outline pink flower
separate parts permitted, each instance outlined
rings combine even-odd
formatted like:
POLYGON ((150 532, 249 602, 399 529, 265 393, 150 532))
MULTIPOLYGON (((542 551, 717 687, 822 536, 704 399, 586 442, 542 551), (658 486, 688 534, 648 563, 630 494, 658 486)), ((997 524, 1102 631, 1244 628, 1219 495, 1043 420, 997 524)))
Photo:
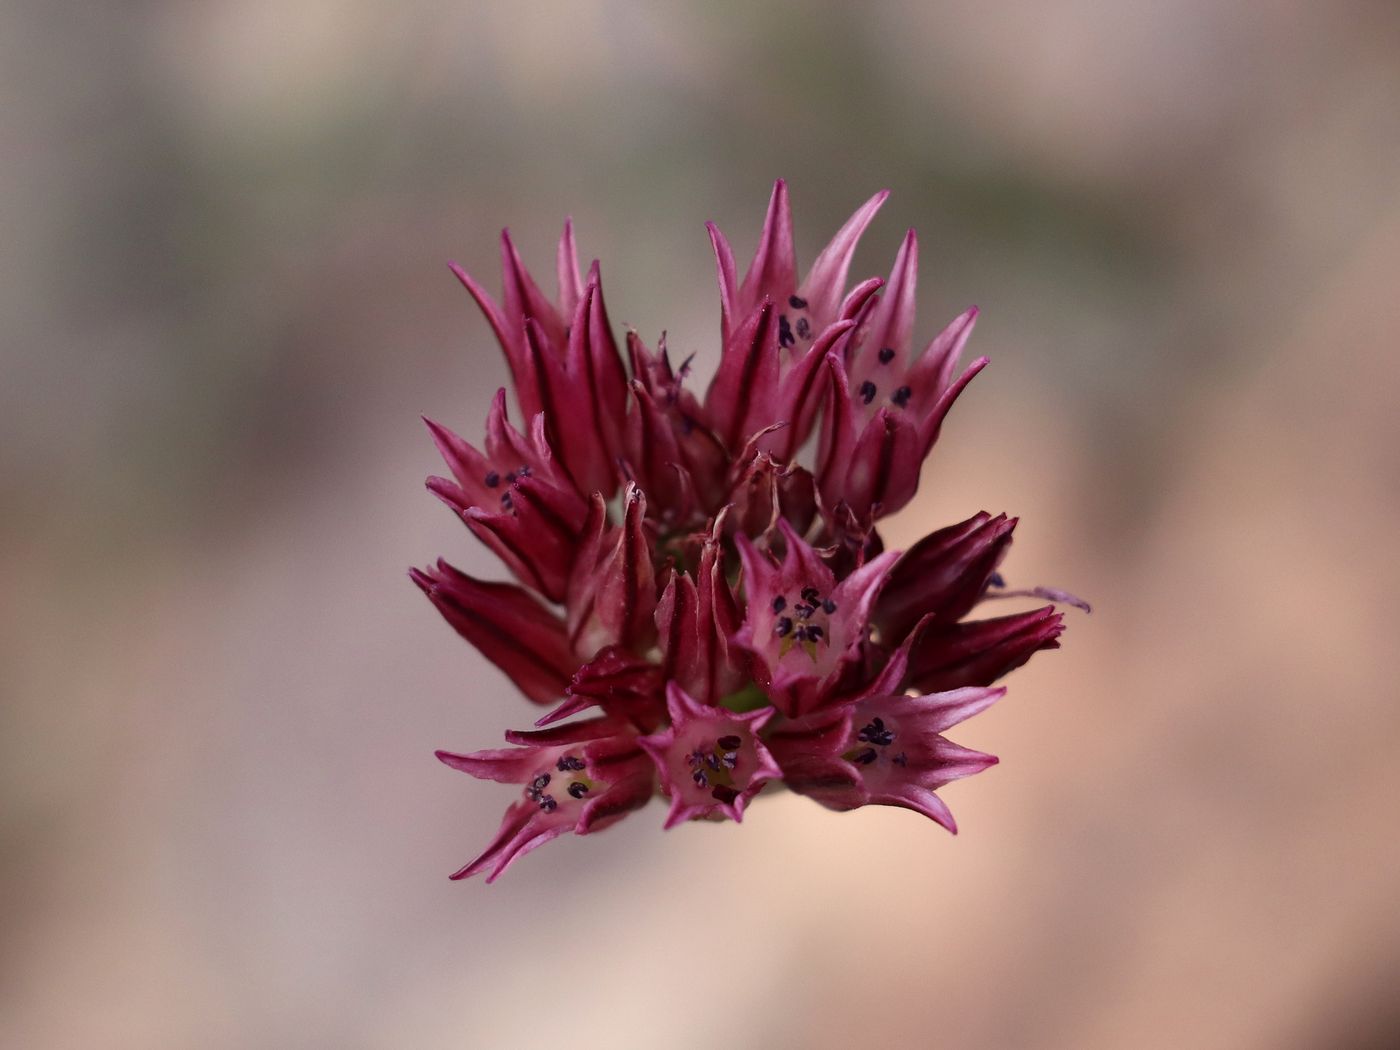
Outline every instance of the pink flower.
POLYGON ((521 799, 509 808, 496 837, 477 859, 459 869, 452 877, 458 880, 491 868, 488 883, 500 875, 519 857, 568 831, 584 834, 606 827, 633 809, 645 804, 654 791, 654 774, 636 736, 605 717, 540 731, 507 733, 508 741, 522 746, 463 754, 438 751, 436 756, 445 764, 479 778, 525 785, 521 799))
POLYGON ((907 503, 952 402, 985 360, 957 372, 977 311, 967 310, 915 356, 913 346, 917 241, 909 231, 887 281, 871 277, 848 288, 847 275, 856 244, 887 196, 882 191, 860 207, 801 277, 794 256, 787 187, 777 182, 754 258, 741 282, 727 240, 710 226, 720 285, 720 342, 715 374, 702 400, 689 387, 691 360, 673 364, 663 337, 653 351, 632 331, 621 354, 608 320, 596 261, 581 278, 571 223, 566 223, 556 257, 558 293, 544 295, 506 233, 502 237, 503 292, 497 301, 455 264, 453 270, 479 305, 504 352, 524 422, 519 430, 507 418, 505 390, 496 394, 480 450, 435 421, 427 424, 452 476, 429 478, 428 486, 502 562, 516 582, 479 580, 443 562, 409 574, 457 633, 474 645, 532 702, 547 708, 532 730, 506 733, 509 748, 437 755, 444 763, 480 778, 522 785, 493 842, 454 878, 485 872, 492 881, 523 855, 561 835, 600 830, 659 794, 670 801, 665 828, 695 820, 741 820, 746 806, 773 780, 838 811, 874 804, 904 806, 955 828, 937 790, 996 761, 946 740, 942 733, 1005 694, 994 682, 1041 650, 1058 647, 1064 619, 1054 606, 987 619, 966 619, 985 601, 1020 596, 1089 608, 1069 593, 1041 586, 1011 591, 1000 576, 1017 520, 982 513, 927 535, 903 554, 884 549, 879 520, 907 503))
POLYGON ((741 714, 701 704, 672 682, 667 688, 667 709, 671 723, 664 731, 639 739, 639 743, 655 761, 664 793, 672 799, 665 828, 691 819, 721 816, 741 822, 745 805, 768 781, 781 776, 781 772, 757 734, 775 713, 771 708, 741 714))
POLYGON ((786 554, 780 564, 758 551, 746 537, 739 536, 737 544, 743 567, 747 611, 744 624, 734 635, 735 642, 754 654, 754 679, 780 711, 793 718, 832 700, 849 680, 851 670, 864 654, 871 611, 878 588, 898 555, 889 551, 860 567, 838 583, 833 572, 784 520, 778 524, 786 542, 786 554))
POLYGON ((958 361, 975 323, 978 308, 970 307, 937 335, 914 361, 911 357, 917 266, 917 236, 911 228, 901 246, 883 296, 863 304, 855 333, 843 345, 844 354, 828 356, 827 408, 817 466, 818 484, 827 506, 847 506, 866 529, 874 518, 900 510, 915 494, 921 468, 952 405, 965 386, 988 362, 981 357, 955 378, 958 361))
POLYGON ((956 821, 936 791, 950 782, 978 773, 996 763, 996 757, 959 746, 941 735, 943 731, 985 709, 1005 694, 1005 688, 967 688, 921 696, 908 696, 898 693, 877 695, 775 732, 769 742, 788 786, 832 809, 844 811, 871 804, 897 806, 917 811, 956 833, 956 821))

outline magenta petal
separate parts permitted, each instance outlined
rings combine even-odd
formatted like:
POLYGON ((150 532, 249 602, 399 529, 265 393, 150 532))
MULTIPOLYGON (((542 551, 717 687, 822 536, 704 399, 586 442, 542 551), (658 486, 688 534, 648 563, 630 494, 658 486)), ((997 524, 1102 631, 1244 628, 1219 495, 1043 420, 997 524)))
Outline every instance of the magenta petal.
POLYGON ((940 629, 934 624, 915 643, 910 659, 909 684, 920 692, 931 693, 968 686, 986 686, 1025 663, 1037 650, 1059 648, 1058 636, 1063 632, 1063 616, 1051 606, 1033 611, 999 618, 963 623, 940 629))
POLYGON ((740 299, 746 309, 753 309, 765 296, 777 301, 783 301, 796 287, 796 268, 793 243, 792 221, 786 183, 780 179, 775 182, 759 243, 740 290, 740 299))
POLYGON ((923 460, 919 434, 912 423, 901 414, 882 408, 866 425, 858 437, 839 489, 824 494, 830 502, 845 502, 860 519, 867 520, 893 513, 903 508, 916 492, 923 460))
POLYGON ((501 254, 503 277, 502 311, 509 322, 518 319, 524 322, 533 321, 541 327, 547 346, 557 351, 563 344, 566 325, 559 312, 542 293, 522 261, 508 231, 503 229, 501 236, 501 254))
POLYGON ((839 353, 856 327, 855 320, 846 319, 834 323, 822 331, 806 354, 784 375, 781 383, 776 411, 780 419, 790 424, 770 442, 760 447, 773 452, 781 462, 790 460, 810 434, 825 392, 825 370, 827 353, 839 353))
POLYGON ((907 373, 906 380, 913 393, 913 401, 917 404, 933 404, 951 384, 956 367, 964 348, 972 333, 979 311, 974 305, 964 311, 933 339, 907 373))
POLYGON ((704 705, 672 683, 667 686, 667 704, 672 724, 660 733, 638 739, 638 744, 652 757, 660 776, 663 789, 671 799, 671 807, 664 826, 668 829, 686 820, 719 815, 740 822, 746 802, 759 792, 767 781, 781 776, 781 770, 757 734, 774 713, 772 708, 737 714, 725 708, 704 705))
POLYGON ((451 626, 506 674, 529 699, 542 703, 558 700, 573 674, 574 658, 562 620, 523 590, 510 584, 478 581, 440 560, 436 568, 425 571, 413 570, 411 576, 451 626))
POLYGON ((956 622, 982 598, 990 578, 1008 551, 1017 519, 980 513, 965 521, 930 534, 909 549, 890 573, 873 616, 886 642, 905 637, 922 617, 931 615, 940 623, 956 622))
POLYGON ((440 750, 435 752, 436 758, 450 767, 466 773, 476 778, 508 783, 521 783, 528 779, 530 772, 536 763, 536 759, 529 751, 518 748, 484 750, 467 754, 462 754, 440 750))
POLYGON ((595 494, 585 537, 572 570, 568 591, 568 614, 569 632, 575 651, 586 660, 603 647, 614 644, 641 651, 650 646, 655 636, 654 613, 658 596, 648 534, 645 528, 646 498, 636 486, 630 484, 623 498, 624 521, 621 526, 608 527, 601 494, 595 494))
POLYGON ((536 722, 536 726, 546 726, 595 706, 601 708, 609 717, 632 725, 645 732, 653 731, 664 718, 663 670, 649 661, 635 656, 615 645, 601 650, 590 662, 578 669, 568 687, 565 701, 536 722))
POLYGON ((560 311, 565 318, 573 315, 583 294, 583 284, 580 278, 577 250, 575 242, 572 219, 568 218, 565 222, 556 253, 556 266, 559 295, 560 311))
POLYGON ((520 408, 528 419, 540 410, 536 380, 525 349, 522 329, 517 321, 509 320, 480 284, 456 263, 450 263, 450 268, 459 281, 469 292, 486 318, 506 357, 520 408))
POLYGON ((880 376, 903 373, 907 363, 912 336, 916 302, 918 247, 916 231, 910 229, 901 243, 885 291, 861 335, 861 349, 852 369, 853 382, 857 385, 869 379, 881 387, 880 376), (880 354, 885 350, 891 350, 894 354, 880 354))
POLYGON ((929 413, 918 422, 921 448, 921 456, 926 457, 937 439, 943 422, 956 399, 967 385, 989 362, 986 356, 975 360, 954 383, 946 389, 929 413))
POLYGON ((931 790, 914 783, 909 783, 901 786, 898 791, 871 796, 870 803, 902 807, 921 814, 936 822, 953 834, 957 833, 957 824, 947 805, 931 790))
POLYGON ((550 508, 533 478, 517 480, 512 491, 512 510, 507 513, 489 513, 473 506, 463 511, 463 519, 471 531, 501 557, 521 581, 534 588, 553 602, 562 601, 565 595, 569 573, 575 561, 578 539, 550 508))
POLYGON ((726 345, 717 371, 706 394, 704 405, 707 421, 729 449, 737 451, 743 445, 748 434, 770 423, 777 405, 779 370, 777 334, 772 300, 764 300, 747 316, 726 345))
POLYGON ((945 693, 933 693, 929 696, 917 697, 911 703, 920 704, 924 711, 924 727, 931 732, 943 732, 987 709, 1007 694, 1005 687, 991 688, 970 686, 963 689, 952 689, 945 693))
POLYGON ((739 296, 739 289, 733 252, 726 238, 714 223, 708 222, 706 227, 716 259, 717 275, 721 300, 721 346, 728 346, 733 326, 741 312, 739 296))
POLYGON ((856 211, 815 259, 797 294, 808 301, 814 317, 829 318, 836 316, 842 297, 850 264, 857 246, 865 230, 889 195, 889 190, 882 190, 873 196, 856 211))
POLYGON ((581 835, 603 830, 615 823, 628 813, 644 806, 650 801, 655 789, 655 773, 650 769, 646 769, 610 787, 585 805, 575 832, 581 835))

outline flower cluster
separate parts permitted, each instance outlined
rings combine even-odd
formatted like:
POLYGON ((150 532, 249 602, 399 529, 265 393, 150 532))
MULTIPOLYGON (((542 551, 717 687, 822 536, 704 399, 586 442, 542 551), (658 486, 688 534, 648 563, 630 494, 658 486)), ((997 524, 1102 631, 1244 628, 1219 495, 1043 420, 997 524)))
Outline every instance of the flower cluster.
POLYGON ((437 755, 446 764, 476 777, 523 785, 492 843, 453 878, 487 872, 490 882, 524 854, 566 832, 585 834, 604 828, 659 793, 670 801, 666 828, 693 819, 741 821, 746 805, 773 781, 839 811, 872 804, 904 806, 956 830, 937 789, 997 761, 949 741, 942 733, 1003 696, 995 682, 1040 650, 1056 648, 1064 624, 1053 602, 1083 603, 1044 587, 1010 592, 999 572, 1017 519, 982 513, 932 533, 903 553, 885 551, 876 524, 908 503, 951 404, 987 360, 958 368, 978 311, 966 310, 916 354, 913 343, 917 239, 907 232, 888 278, 847 285, 855 244, 887 196, 879 192, 856 211, 801 277, 797 270, 786 186, 776 183, 758 248, 741 282, 725 236, 708 226, 719 272, 722 354, 703 399, 687 383, 690 360, 674 365, 663 338, 653 350, 631 331, 619 349, 605 306, 597 262, 581 277, 570 223, 558 243, 558 300, 543 295, 506 232, 502 236, 503 292, 499 303, 458 266, 452 269, 484 313, 506 356, 523 420, 510 423, 504 390, 497 392, 479 449, 436 422, 427 424, 452 476, 429 478, 428 487, 504 562, 519 583, 477 580, 443 561, 410 575, 452 626, 546 711, 531 730, 506 733, 507 748, 437 755), (1040 596, 1053 603, 1033 611, 967 621, 982 600, 1014 594, 1040 596))

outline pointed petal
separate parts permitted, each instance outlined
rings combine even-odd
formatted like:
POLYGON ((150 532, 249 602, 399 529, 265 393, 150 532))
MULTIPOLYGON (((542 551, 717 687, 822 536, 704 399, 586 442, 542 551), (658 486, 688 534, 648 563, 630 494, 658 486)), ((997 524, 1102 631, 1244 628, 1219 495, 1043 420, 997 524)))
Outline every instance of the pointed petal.
POLYGON ((454 629, 511 678, 528 698, 540 703, 556 701, 567 687, 576 663, 561 619, 522 589, 511 584, 485 582, 473 578, 440 560, 435 570, 412 571, 411 576, 454 629))
POLYGON ((424 418, 434 444, 457 482, 465 505, 477 505, 494 502, 493 495, 484 481, 492 470, 490 461, 466 441, 445 426, 424 418))
POLYGON ((914 545, 893 569, 873 615, 886 642, 905 637, 923 616, 932 615, 942 624, 957 622, 983 597, 988 581, 1008 551, 1017 519, 1008 519, 1004 513, 993 517, 981 511, 966 521, 935 531, 914 545))
POLYGON ((655 786, 655 773, 648 767, 635 774, 609 786, 606 790, 588 801, 583 808, 575 832, 581 835, 603 830, 634 810, 645 806, 652 797, 655 786))
POLYGON ((860 339, 861 346, 852 373, 853 381, 856 386, 868 379, 874 381, 877 387, 884 386, 879 380, 882 375, 902 375, 908 362, 915 312, 918 257, 917 233, 910 228, 901 244, 883 295, 874 310, 860 339), (881 361, 881 351, 894 351, 887 361, 881 361))
POLYGON ((565 322, 556 309, 543 294, 522 261, 507 229, 501 233, 501 256, 503 275, 503 299, 502 312, 508 323, 517 324, 532 320, 538 324, 544 334, 546 345, 557 353, 562 347, 564 340, 565 322))
POLYGON ((919 433, 911 422, 900 413, 882 407, 866 424, 856 441, 841 489, 841 496, 858 518, 873 520, 896 512, 904 507, 917 491, 923 460, 919 433))
POLYGON ((442 763, 479 779, 508 783, 524 783, 532 776, 539 763, 538 755, 530 748, 512 747, 513 748, 488 749, 466 754, 460 754, 442 750, 435 751, 435 755, 442 763))
POLYGON ((485 289, 455 262, 448 265, 459 281, 470 293, 490 325, 506 357, 519 405, 527 418, 540 410, 535 379, 524 347, 523 330, 518 319, 509 319, 507 314, 497 306, 485 289))
POLYGON ((857 325, 855 321, 849 319, 838 321, 826 327, 818 336, 810 348, 782 378, 777 409, 778 418, 790 425, 760 446, 765 451, 771 451, 780 462, 789 462, 809 436, 824 394, 824 367, 827 353, 839 354, 857 325))
POLYGON ((1022 665, 1038 650, 1059 648, 1058 636, 1063 632, 1063 616, 1051 606, 1033 611, 999 618, 963 623, 940 629, 931 629, 915 642, 910 659, 909 680, 911 687, 925 694, 968 686, 985 686, 1022 665))
POLYGON ((988 358, 982 357, 975 360, 954 383, 947 388, 927 416, 918 421, 922 459, 927 457, 940 432, 941 426, 953 404, 968 384, 989 362, 988 358))
POLYGON ((931 744, 930 755, 937 766, 929 772, 935 783, 929 785, 935 789, 947 783, 977 774, 998 763, 999 759, 995 756, 963 747, 945 738, 939 737, 931 744))
POLYGON ((780 179, 775 182, 759 243, 741 288, 740 299, 745 309, 751 310, 766 296, 776 302, 785 302, 796 286, 796 270, 793 242, 792 222, 786 183, 780 179))
POLYGON ((908 702, 911 709, 920 712, 919 726, 925 732, 940 733, 983 711, 1006 695, 1005 687, 988 688, 984 687, 967 687, 948 691, 911 698, 908 702))
POLYGON ((911 402, 915 404, 934 404, 950 384, 959 359, 972 333, 979 311, 975 305, 962 313, 932 340, 924 351, 908 370, 905 381, 912 390, 911 402))
POLYGON ((846 473, 853 455, 857 436, 846 368, 836 354, 828 353, 824 360, 827 375, 826 402, 818 451, 816 476, 818 490, 827 506, 832 507, 845 499, 846 473))
POLYGON ((728 241, 714 223, 708 222, 706 227, 716 259, 717 274, 721 303, 721 346, 728 346, 733 328, 741 314, 738 284, 734 256, 728 241))
POLYGON ((513 513, 489 513, 479 508, 468 507, 461 516, 474 535, 497 553, 518 578, 553 602, 562 602, 565 596, 569 572, 574 563, 576 550, 575 536, 542 504, 531 478, 516 481, 513 491, 513 513))
POLYGON ((903 785, 898 793, 872 795, 869 803, 894 806, 910 809, 927 817, 941 825, 953 834, 957 834, 957 824, 949 808, 933 791, 913 783, 903 785))
POLYGON ((777 403, 779 372, 778 348, 772 300, 764 300, 743 322, 724 349, 720 364, 705 397, 706 420, 730 450, 739 450, 748 434, 772 422, 777 403))
POLYGON ((809 307, 815 317, 825 320, 835 317, 842 298, 851 260, 861 237, 889 194, 889 190, 881 190, 864 203, 847 221, 817 257, 803 282, 798 296, 808 301, 809 307))
POLYGON ((559 294, 560 313, 567 318, 573 315, 582 296, 583 286, 579 276, 578 258, 572 219, 566 218, 556 254, 556 266, 559 294))

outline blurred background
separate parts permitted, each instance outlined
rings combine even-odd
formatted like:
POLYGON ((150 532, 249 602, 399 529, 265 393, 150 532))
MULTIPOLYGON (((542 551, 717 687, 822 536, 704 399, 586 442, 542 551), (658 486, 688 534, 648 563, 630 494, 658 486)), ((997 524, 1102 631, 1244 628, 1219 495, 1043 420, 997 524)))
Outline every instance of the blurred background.
POLYGON ((24 0, 0 8, 0 1047, 484 1047, 1389 1047, 1400 1044, 1400 761, 1396 682, 1400 215, 1400 8, 1370 0, 1140 3, 467 3, 304 0, 107 3, 24 0), (474 782, 435 763, 431 750, 488 747, 534 713, 449 630, 404 574, 441 553, 477 574, 501 571, 421 483, 440 468, 418 415, 436 417, 474 439, 505 370, 483 321, 443 264, 453 258, 498 289, 496 234, 507 224, 548 288, 559 223, 573 214, 585 258, 601 257, 613 320, 714 366, 719 313, 703 220, 717 219, 747 261, 774 177, 790 180, 803 263, 874 189, 895 191, 859 252, 853 275, 885 274, 905 225, 923 235, 918 331, 925 339, 970 302, 984 309, 972 348, 993 358, 946 425, 917 500, 887 530, 894 545, 982 509, 1021 514, 1009 579, 1068 587, 1094 600, 1093 617, 1072 612, 1064 647, 1011 676, 1009 698, 953 735, 1003 764, 944 792, 964 829, 956 839, 902 810, 836 815, 788 794, 756 803, 744 826, 687 826, 662 835, 659 803, 602 835, 552 844, 490 887, 445 879, 489 839, 514 789, 474 782))

